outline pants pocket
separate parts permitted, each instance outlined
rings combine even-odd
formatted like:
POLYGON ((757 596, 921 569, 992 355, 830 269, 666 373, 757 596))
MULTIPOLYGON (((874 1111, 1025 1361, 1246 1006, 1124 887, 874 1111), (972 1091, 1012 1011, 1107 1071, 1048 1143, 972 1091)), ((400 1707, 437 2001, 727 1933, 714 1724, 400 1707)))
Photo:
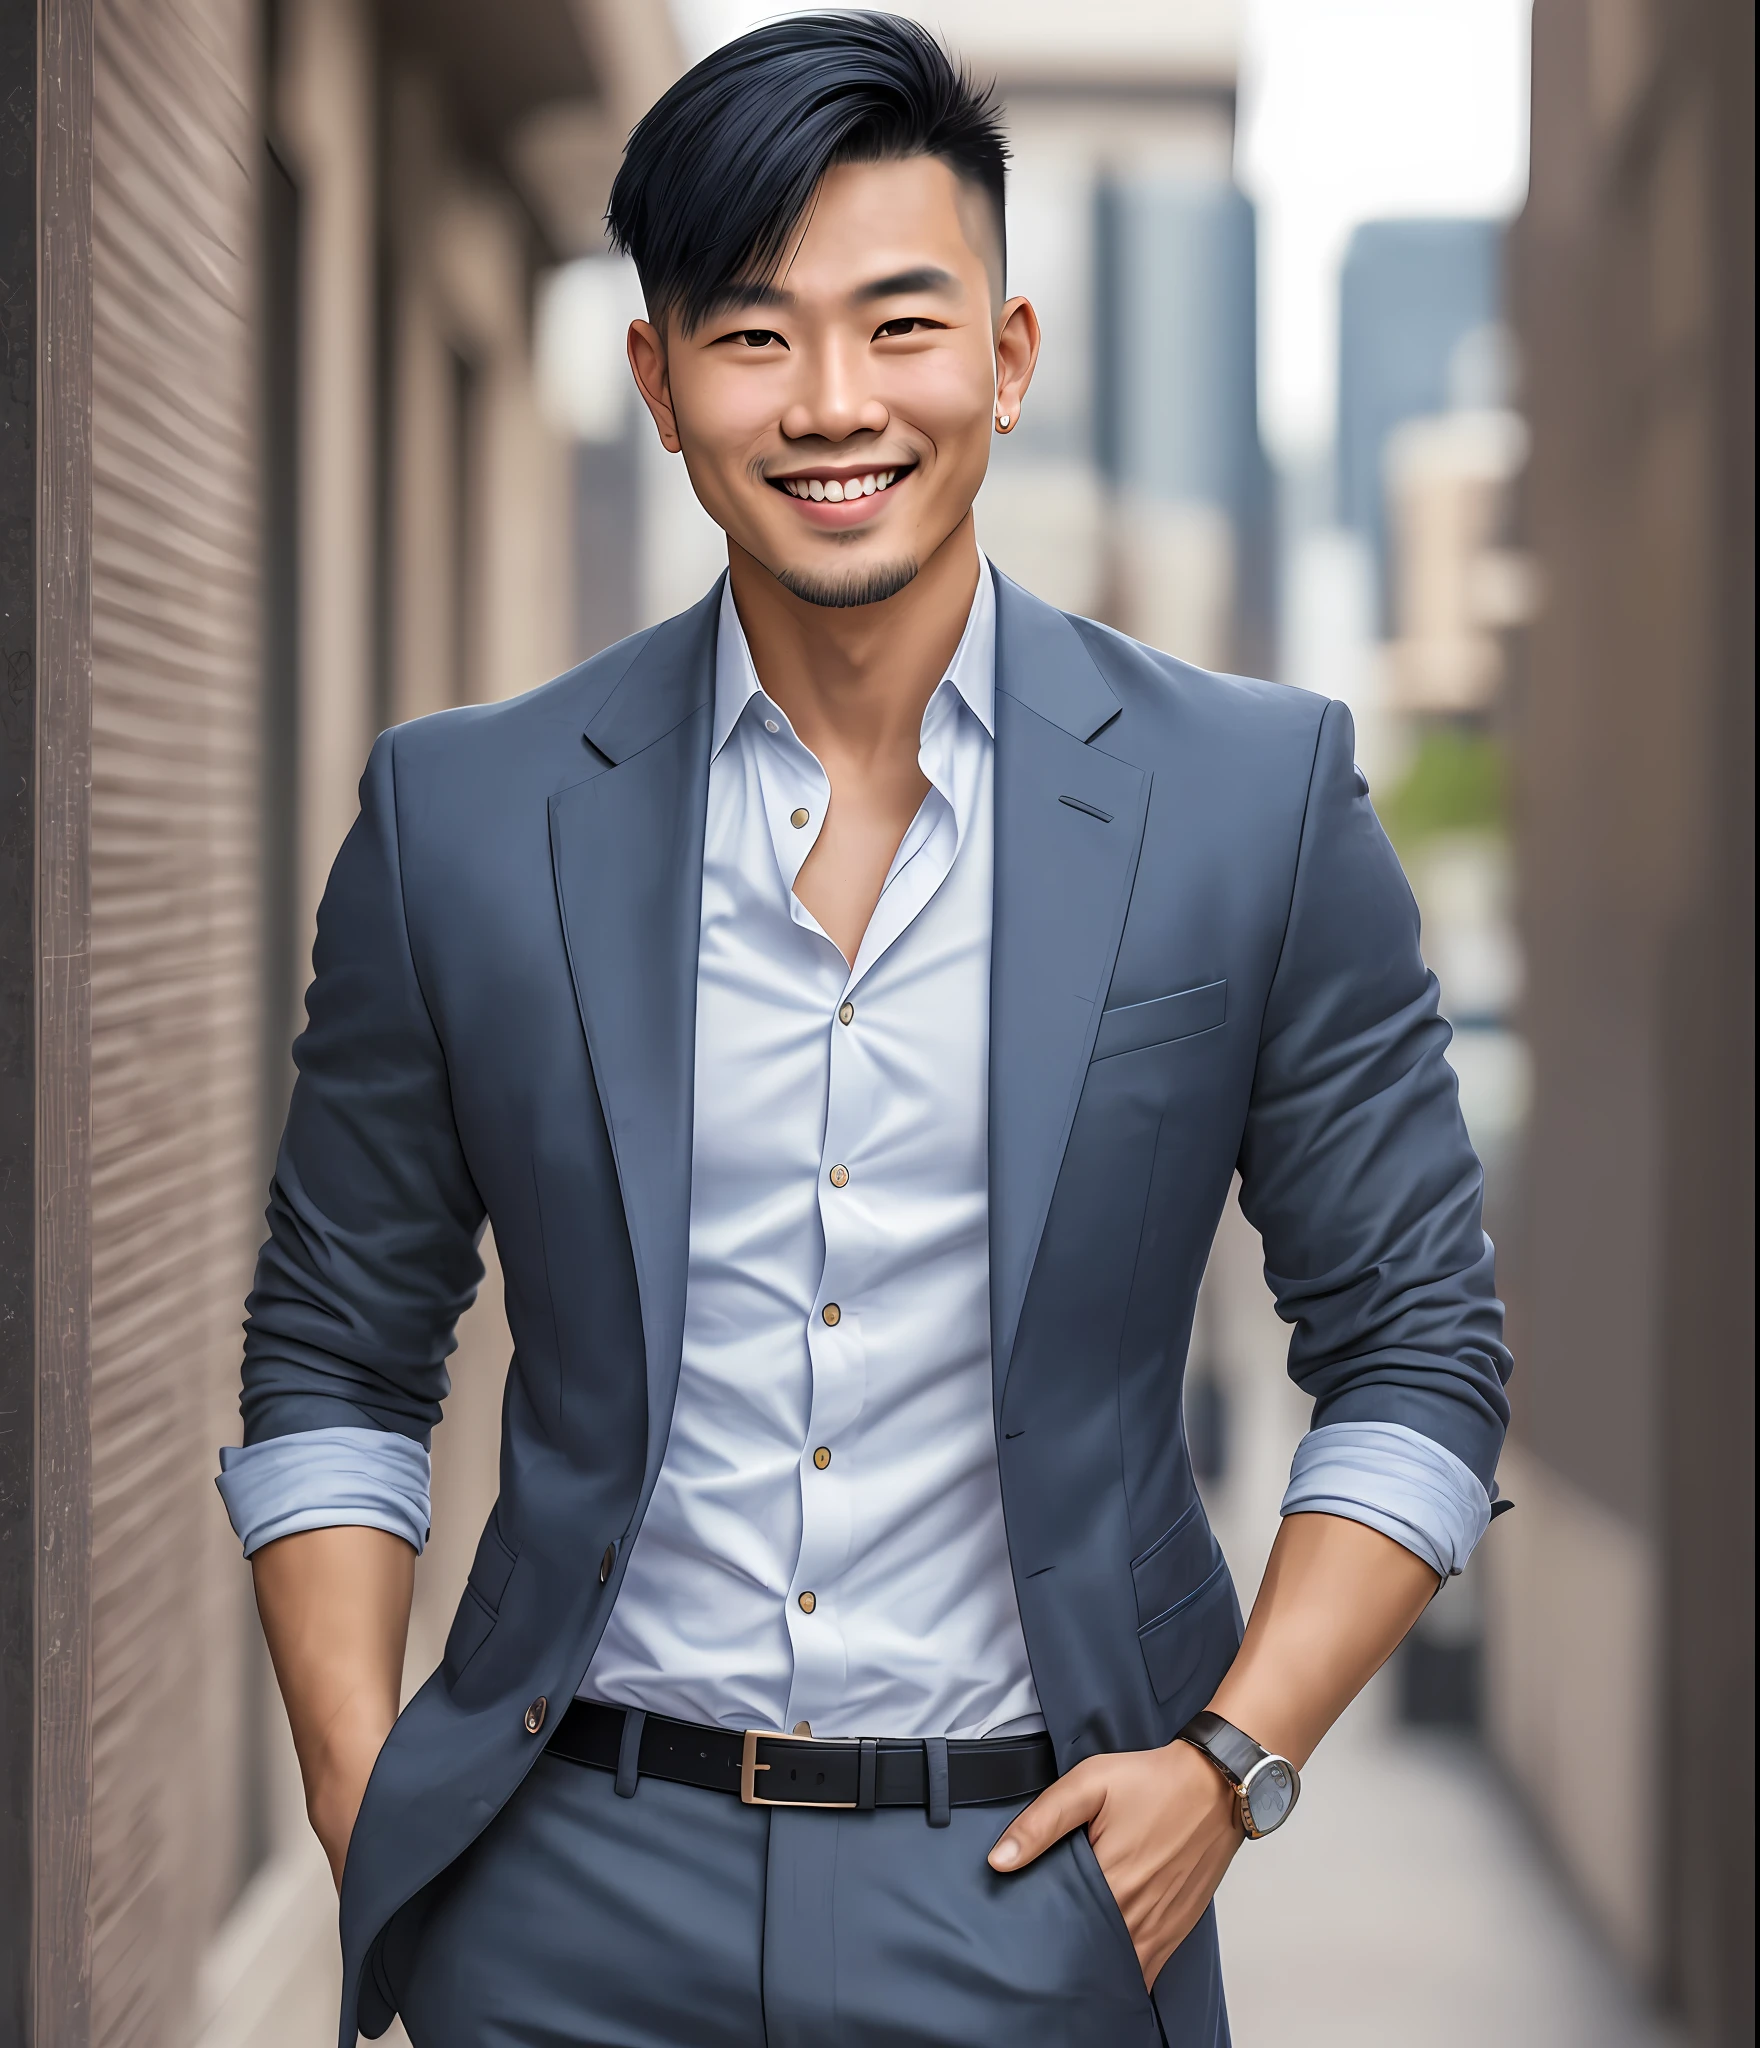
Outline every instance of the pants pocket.
POLYGON ((1084 1826, 1064 1839, 1095 1913, 1100 1938, 1110 1945, 1126 1983, 1140 1998, 1145 2011, 1153 2017, 1154 2008, 1125 1918, 1100 1866, 1084 1826))

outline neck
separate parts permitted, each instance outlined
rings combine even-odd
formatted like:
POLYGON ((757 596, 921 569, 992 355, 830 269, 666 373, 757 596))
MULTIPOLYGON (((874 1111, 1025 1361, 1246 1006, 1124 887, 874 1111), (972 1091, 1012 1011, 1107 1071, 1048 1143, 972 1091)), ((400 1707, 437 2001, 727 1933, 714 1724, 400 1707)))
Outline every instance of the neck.
POLYGON ((800 738, 813 752, 866 755, 907 748, 914 764, 925 705, 943 676, 964 632, 981 566, 970 512, 902 590, 880 603, 840 608, 813 605, 788 592, 767 568, 730 538, 729 561, 734 599, 761 685, 786 713, 800 738))

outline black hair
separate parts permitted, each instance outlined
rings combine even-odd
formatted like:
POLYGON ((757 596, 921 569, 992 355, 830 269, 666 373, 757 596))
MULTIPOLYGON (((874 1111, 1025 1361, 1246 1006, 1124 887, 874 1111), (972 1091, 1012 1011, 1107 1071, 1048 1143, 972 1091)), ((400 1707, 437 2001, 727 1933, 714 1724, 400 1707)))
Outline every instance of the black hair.
POLYGON ((767 24, 712 52, 675 83, 634 128, 613 185, 605 222, 612 247, 634 259, 650 315, 657 324, 673 313, 690 332, 732 286, 769 278, 824 175, 836 165, 933 155, 989 197, 1002 238, 1008 153, 994 93, 958 68, 928 31, 895 15, 854 11, 798 15, 767 24))

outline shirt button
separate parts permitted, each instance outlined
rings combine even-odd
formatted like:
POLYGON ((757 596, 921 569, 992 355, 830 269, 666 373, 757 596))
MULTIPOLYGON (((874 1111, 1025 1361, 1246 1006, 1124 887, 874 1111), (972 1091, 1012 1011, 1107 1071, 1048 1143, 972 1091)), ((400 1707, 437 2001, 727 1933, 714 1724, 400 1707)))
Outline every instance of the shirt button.
POLYGON ((821 1312, 824 1323, 828 1326, 834 1327, 841 1321, 841 1308, 836 1302, 825 1304, 821 1312))
POLYGON ((790 822, 797 829, 804 828, 810 821, 810 813, 804 808, 797 808, 790 814, 790 822))
POLYGON ((814 1612, 816 1605, 816 1596, 811 1590, 802 1592, 799 1596, 797 1604, 802 1612, 809 1615, 814 1612))
POLYGON ((528 1734, 535 1735, 539 1733, 545 1721, 547 1710, 547 1697, 539 1696, 526 1709, 522 1722, 528 1734))
POLYGON ((764 719, 764 727, 767 732, 774 734, 779 733, 779 725, 775 720, 769 719, 764 719))
POLYGON ((820 1471, 827 1469, 832 1459, 832 1454, 829 1448, 821 1446, 815 1449, 813 1453, 813 1464, 820 1471))
POLYGON ((833 1186, 840 1189, 847 1185, 849 1177, 847 1168, 840 1163, 831 1169, 828 1177, 833 1186))
POLYGON ((841 1023, 846 1026, 852 1023, 855 1013, 854 1004, 846 1000, 838 1010, 838 1018, 841 1023))

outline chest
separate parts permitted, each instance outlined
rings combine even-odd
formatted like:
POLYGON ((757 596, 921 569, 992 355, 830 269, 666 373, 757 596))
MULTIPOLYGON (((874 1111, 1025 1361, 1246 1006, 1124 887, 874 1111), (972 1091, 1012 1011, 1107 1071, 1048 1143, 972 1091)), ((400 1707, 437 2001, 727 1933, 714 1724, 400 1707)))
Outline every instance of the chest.
POLYGON ((756 778, 749 785, 711 793, 704 860, 697 972, 693 1131, 694 1185, 699 1196, 722 1179, 761 1199, 764 1184, 816 1172, 827 1146, 863 1187, 983 1185, 988 1115, 993 838, 987 801, 976 804, 957 835, 948 819, 908 834, 882 891, 853 968, 800 901, 775 853, 756 778))

